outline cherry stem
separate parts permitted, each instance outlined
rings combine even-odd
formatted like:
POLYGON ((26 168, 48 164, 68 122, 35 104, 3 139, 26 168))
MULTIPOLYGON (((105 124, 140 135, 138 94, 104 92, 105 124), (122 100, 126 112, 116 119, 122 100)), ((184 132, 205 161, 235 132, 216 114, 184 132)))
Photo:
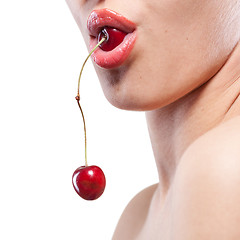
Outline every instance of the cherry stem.
POLYGON ((100 45, 106 40, 106 37, 103 37, 99 42, 91 51, 85 60, 82 66, 78 80, 78 87, 77 96, 74 98, 76 99, 80 110, 82 115, 84 125, 85 141, 85 166, 88 166, 87 159, 87 144, 86 131, 86 127, 84 115, 80 104, 80 93, 79 95, 80 89, 80 80, 82 75, 83 69, 87 61, 91 55, 97 48, 100 45))

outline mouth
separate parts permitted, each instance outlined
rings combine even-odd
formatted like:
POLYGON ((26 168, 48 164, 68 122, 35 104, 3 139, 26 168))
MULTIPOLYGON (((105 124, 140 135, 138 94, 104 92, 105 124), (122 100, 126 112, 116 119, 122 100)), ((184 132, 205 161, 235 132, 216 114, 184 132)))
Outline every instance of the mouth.
POLYGON ((99 66, 106 69, 118 67, 123 64, 130 54, 132 50, 137 37, 136 30, 136 24, 132 22, 120 14, 113 11, 106 8, 92 11, 88 18, 87 25, 90 37, 90 42, 89 46, 92 50, 100 40, 102 36, 107 34, 107 40, 102 44, 95 51, 92 55, 94 62, 99 66))

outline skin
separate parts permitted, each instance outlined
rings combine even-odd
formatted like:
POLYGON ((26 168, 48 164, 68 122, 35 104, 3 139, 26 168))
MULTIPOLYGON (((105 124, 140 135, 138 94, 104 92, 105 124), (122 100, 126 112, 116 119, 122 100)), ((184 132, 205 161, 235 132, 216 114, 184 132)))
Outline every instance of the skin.
POLYGON ((111 104, 120 109, 139 111, 145 111, 150 137, 159 175, 159 183, 144 190, 135 197, 126 208, 115 231, 113 239, 150 239, 173 240, 207 239, 234 240, 240 239, 240 229, 238 225, 240 217, 240 210, 239 206, 240 196, 239 186, 240 182, 240 148, 238 144, 240 140, 240 8, 240 0, 211 1, 207 0, 196 1, 192 0, 148 0, 123 1, 91 0, 86 1, 76 0, 66 0, 88 46, 89 38, 86 26, 87 17, 93 9, 108 8, 120 13, 132 21, 136 23, 138 36, 136 43, 129 57, 122 66, 114 69, 103 69, 94 64, 97 73, 105 96, 111 104))

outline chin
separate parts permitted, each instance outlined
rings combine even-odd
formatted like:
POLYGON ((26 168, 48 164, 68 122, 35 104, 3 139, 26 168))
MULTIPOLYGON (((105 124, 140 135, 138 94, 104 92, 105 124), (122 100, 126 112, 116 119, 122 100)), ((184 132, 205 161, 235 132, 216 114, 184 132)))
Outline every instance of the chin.
POLYGON ((125 88, 123 92, 118 89, 103 89, 104 94, 109 103, 115 107, 119 109, 133 111, 148 111, 158 109, 163 107, 167 105, 167 101, 163 99, 155 98, 150 94, 148 95, 144 95, 138 92, 134 91, 126 91, 126 89, 125 88))
MULTIPOLYGON (((110 104, 119 109, 125 110, 136 111, 149 111, 158 109, 164 107, 169 104, 173 102, 178 98, 181 97, 182 89, 174 87, 170 85, 166 87, 166 81, 171 81, 164 77, 161 78, 165 81, 160 82, 159 78, 154 81, 156 74, 155 72, 150 76, 143 71, 141 65, 140 66, 135 62, 132 61, 125 65, 115 69, 108 69, 108 70, 100 68, 95 65, 95 69, 99 79, 102 90, 106 98, 110 104), (149 79, 153 79, 153 81, 149 81, 149 79)), ((187 86, 185 90, 187 92, 187 86)))
POLYGON ((148 109, 149 108, 145 104, 133 99, 126 99, 122 100, 115 97, 114 98, 110 97, 111 98, 107 98, 110 104, 119 109, 131 111, 147 111, 148 109))
POLYGON ((144 103, 144 102, 135 101, 131 99, 130 101, 124 100, 126 101, 122 101, 117 99, 108 99, 109 103, 113 105, 115 107, 119 109, 131 111, 147 111, 152 110, 154 109, 153 105, 144 103))

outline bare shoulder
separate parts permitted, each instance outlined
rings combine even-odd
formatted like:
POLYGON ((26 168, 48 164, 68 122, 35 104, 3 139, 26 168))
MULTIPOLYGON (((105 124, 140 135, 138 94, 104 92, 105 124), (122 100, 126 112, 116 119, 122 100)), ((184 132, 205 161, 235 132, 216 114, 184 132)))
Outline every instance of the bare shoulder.
POLYGON ((183 240, 193 239, 197 240, 204 239, 204 240, 213 239, 223 240, 228 239, 234 240, 240 239, 240 170, 240 117, 236 117, 223 123, 202 136, 193 143, 185 153, 182 158, 176 173, 174 191, 174 227, 173 231, 176 235, 174 239, 183 240))
POLYGON ((143 225, 147 215, 150 203, 151 203, 152 197, 157 187, 157 183, 146 188, 137 194, 128 204, 122 214, 116 228, 112 239, 115 240, 123 240, 121 239, 127 240, 134 239, 134 238, 139 232, 143 225))

